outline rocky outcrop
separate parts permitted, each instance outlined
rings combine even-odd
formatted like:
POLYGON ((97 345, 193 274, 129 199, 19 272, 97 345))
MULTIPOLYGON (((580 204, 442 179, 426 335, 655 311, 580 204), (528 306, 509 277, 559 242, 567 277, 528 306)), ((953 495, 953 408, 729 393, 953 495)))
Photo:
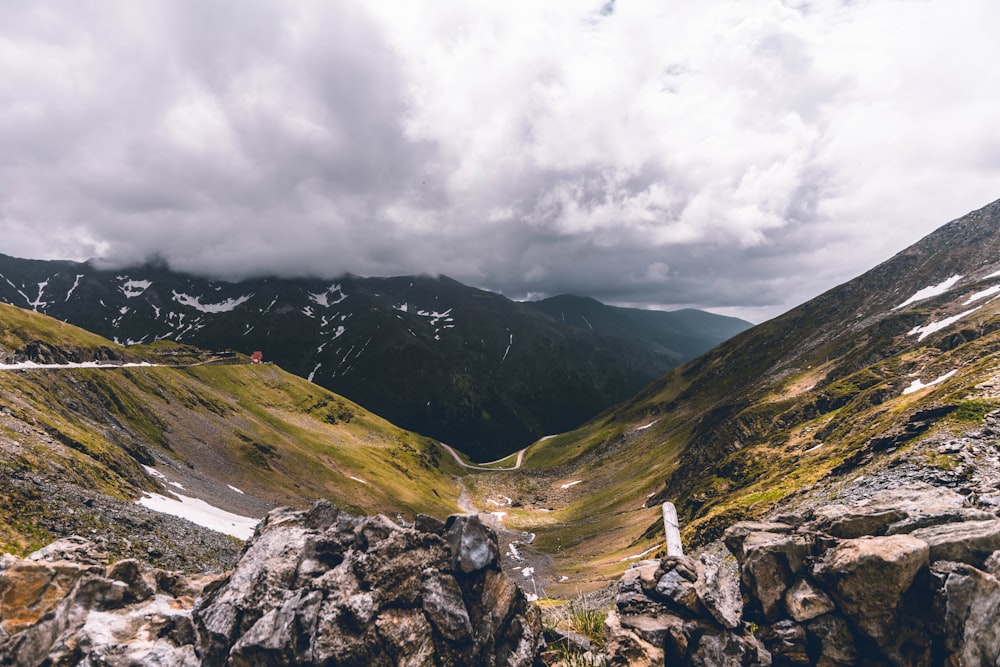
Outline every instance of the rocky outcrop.
POLYGON ((93 545, 79 539, 55 545, 23 561, 7 555, 0 563, 0 665, 211 665, 531 665, 541 640, 540 613, 498 568, 496 536, 474 516, 454 515, 443 523, 423 518, 412 526, 398 524, 383 516, 353 517, 322 501, 306 512, 281 509, 271 512, 248 543, 234 571, 225 576, 197 577, 154 569, 131 560, 104 567, 93 545))
POLYGON ((610 664, 752 665, 845 667, 849 665, 964 666, 1000 664, 1000 631, 995 621, 1000 611, 1000 519, 990 512, 966 506, 966 497, 949 490, 921 486, 882 492, 855 506, 828 505, 797 515, 783 515, 779 521, 738 523, 726 530, 725 541, 737 562, 730 574, 708 559, 670 558, 637 564, 620 581, 616 609, 605 627, 610 664), (738 585, 740 599, 731 594, 738 585))

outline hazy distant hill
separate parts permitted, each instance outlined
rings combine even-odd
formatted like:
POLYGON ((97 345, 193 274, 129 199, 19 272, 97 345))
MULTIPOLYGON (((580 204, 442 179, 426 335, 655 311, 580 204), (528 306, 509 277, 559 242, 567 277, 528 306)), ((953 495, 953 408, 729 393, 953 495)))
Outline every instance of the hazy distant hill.
POLYGON ((127 345, 165 339, 217 350, 231 349, 248 354, 256 350, 287 370, 344 395, 401 426, 443 440, 481 460, 489 460, 525 446, 539 436, 568 430, 635 392, 681 362, 703 352, 748 323, 695 311, 651 313, 606 307, 590 299, 570 309, 564 296, 537 304, 525 304, 442 277, 344 278, 332 281, 264 278, 228 283, 177 273, 163 266, 149 265, 118 271, 99 270, 87 263, 23 260, 0 255, 0 301, 45 313, 127 345))

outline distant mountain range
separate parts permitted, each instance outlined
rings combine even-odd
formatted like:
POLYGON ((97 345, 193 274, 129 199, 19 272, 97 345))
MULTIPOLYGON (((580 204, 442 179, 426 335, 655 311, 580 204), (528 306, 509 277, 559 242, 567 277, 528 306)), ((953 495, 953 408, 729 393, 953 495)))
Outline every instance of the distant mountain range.
POLYGON ((18 259, 0 255, 0 301, 60 319, 125 345, 168 339, 214 350, 261 351, 266 360, 343 395, 403 427, 447 442, 478 460, 490 460, 519 449, 543 435, 572 429, 675 367, 752 325, 744 321, 693 310, 658 312, 607 306, 591 299, 565 295, 534 303, 521 303, 441 277, 362 278, 348 275, 336 280, 260 278, 233 283, 180 274, 156 263, 111 272, 86 263, 18 259))

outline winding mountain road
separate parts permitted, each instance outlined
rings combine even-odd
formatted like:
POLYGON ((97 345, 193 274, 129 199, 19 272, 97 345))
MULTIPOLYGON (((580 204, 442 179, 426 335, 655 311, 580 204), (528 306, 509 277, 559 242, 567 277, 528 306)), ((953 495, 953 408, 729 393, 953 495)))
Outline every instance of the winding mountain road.
POLYGON ((520 469, 523 461, 523 455, 527 448, 525 448, 517 452, 517 456, 515 464, 512 468, 500 468, 486 467, 500 462, 510 457, 510 455, 484 465, 472 465, 464 462, 458 453, 450 446, 444 443, 437 443, 452 455, 454 459, 461 467, 472 470, 489 471, 493 472, 515 470, 520 469))

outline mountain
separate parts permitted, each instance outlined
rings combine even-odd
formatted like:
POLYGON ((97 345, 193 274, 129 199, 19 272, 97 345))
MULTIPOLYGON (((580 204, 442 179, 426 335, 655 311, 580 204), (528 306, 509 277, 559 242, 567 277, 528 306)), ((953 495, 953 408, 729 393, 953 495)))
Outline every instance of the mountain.
POLYGON ((405 428, 448 442, 479 460, 490 460, 525 446, 542 435, 571 429, 618 401, 624 400, 677 364, 704 351, 748 323, 694 311, 649 314, 607 307, 589 300, 569 311, 565 296, 537 304, 524 304, 441 277, 361 278, 349 275, 335 281, 263 278, 230 283, 179 274, 158 263, 117 271, 101 270, 88 263, 26 260, 0 256, 0 301, 41 312, 124 344, 171 340, 214 350, 257 351, 283 368, 345 396, 405 428), (581 327, 585 315, 597 327, 581 327), (572 313, 568 322, 562 322, 563 311, 572 313))
POLYGON ((592 298, 565 294, 526 304, 552 318, 580 329, 587 329, 603 335, 647 345, 665 357, 675 359, 679 363, 696 357, 751 326, 748 322, 740 319, 720 316, 694 309, 683 309, 675 311, 660 311, 608 306, 592 298))
POLYGON ((219 530, 244 537, 260 517, 277 505, 307 506, 320 496, 352 511, 412 516, 422 511, 442 515, 456 511, 458 463, 436 442, 398 428, 344 398, 270 364, 252 364, 247 357, 218 357, 189 346, 165 341, 126 348, 52 318, 6 305, 0 305, 0 551, 26 552, 64 535, 100 535, 105 550, 115 557, 131 556, 174 568, 231 566, 239 545, 219 534, 219 530), (139 500, 157 510, 202 516, 203 531, 135 504, 139 500))
MULTIPOLYGON (((502 548, 504 564, 538 595, 569 595, 604 586, 632 562, 663 551, 660 501, 676 503, 686 550, 713 546, 731 523, 792 511, 807 515, 818 508, 865 499, 880 490, 923 484, 948 488, 983 512, 1000 507, 1000 232, 1000 201, 945 225, 888 261, 773 320, 735 336, 574 430, 540 440, 501 461, 470 469, 432 440, 399 429, 339 396, 271 365, 248 364, 245 356, 217 357, 181 343, 165 341, 124 347, 39 314, 9 307, 0 308, 1 381, 0 430, 0 541, 22 552, 52 536, 97 529, 120 554, 179 553, 177 543, 149 517, 120 512, 134 500, 178 485, 213 506, 248 518, 277 503, 301 506, 318 495, 350 511, 443 515, 460 506, 492 514, 495 528, 515 541, 502 548)), ((386 298, 398 306, 392 317, 405 322, 427 306, 393 296, 394 280, 384 280, 368 299, 386 298)), ((221 285, 215 302, 198 293, 202 308, 241 299, 221 285)), ((202 542, 184 537, 199 554, 217 553, 222 547, 202 542)), ((595 307, 585 302, 578 311, 597 329, 595 307)), ((122 275, 119 288, 151 290, 122 275)), ((352 283, 347 300, 366 293, 352 283)), ((185 303, 196 295, 173 288, 185 303)), ((47 285, 24 295, 50 294, 47 285)))
POLYGON ((489 472, 477 477, 475 500, 482 504, 509 498, 505 524, 537 534, 536 548, 560 555, 552 575, 568 576, 579 587, 588 578, 597 585, 622 569, 622 559, 635 558, 662 541, 659 502, 675 502, 689 548, 717 540, 727 525, 805 503, 823 504, 837 498, 860 498, 876 490, 915 481, 947 486, 1000 506, 1000 470, 993 432, 984 417, 1000 406, 1000 201, 951 222, 868 272, 772 320, 744 332, 682 366, 576 430, 535 443, 523 453, 522 476, 489 472))

